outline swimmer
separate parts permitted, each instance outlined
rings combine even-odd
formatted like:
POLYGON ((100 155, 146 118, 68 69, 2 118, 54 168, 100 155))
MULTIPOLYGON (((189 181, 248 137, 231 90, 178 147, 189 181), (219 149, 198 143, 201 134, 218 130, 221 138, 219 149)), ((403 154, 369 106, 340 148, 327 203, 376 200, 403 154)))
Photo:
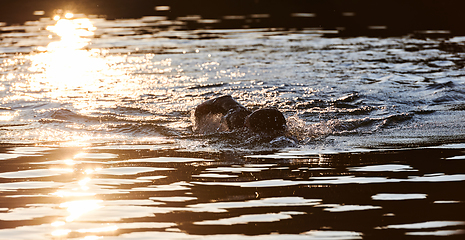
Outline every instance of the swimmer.
POLYGON ((222 121, 224 121, 229 131, 244 128, 246 128, 257 133, 268 133, 281 132, 286 129, 286 120, 281 112, 273 108, 264 108, 252 112, 240 104, 229 95, 225 95, 220 97, 208 100, 202 103, 196 107, 194 114, 196 124, 209 124, 204 120, 208 115, 215 114, 222 115, 222 121))

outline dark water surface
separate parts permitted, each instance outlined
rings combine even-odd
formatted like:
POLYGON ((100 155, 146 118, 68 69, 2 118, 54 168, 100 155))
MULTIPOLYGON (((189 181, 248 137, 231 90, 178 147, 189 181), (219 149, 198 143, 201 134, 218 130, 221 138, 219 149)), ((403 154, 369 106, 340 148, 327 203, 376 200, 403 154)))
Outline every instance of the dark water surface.
POLYGON ((219 239, 346 239, 463 238, 465 231, 465 127, 465 50, 465 37, 445 39, 419 39, 411 37, 371 38, 324 38, 322 30, 282 31, 270 29, 210 30, 176 31, 182 23, 159 17, 125 20, 108 20, 75 15, 55 20, 43 19, 18 26, 0 26, 0 33, 0 239, 219 239), (285 136, 270 137, 238 132, 194 132, 191 117, 192 109, 202 101, 229 93, 247 108, 277 107, 288 118, 288 132, 285 136))

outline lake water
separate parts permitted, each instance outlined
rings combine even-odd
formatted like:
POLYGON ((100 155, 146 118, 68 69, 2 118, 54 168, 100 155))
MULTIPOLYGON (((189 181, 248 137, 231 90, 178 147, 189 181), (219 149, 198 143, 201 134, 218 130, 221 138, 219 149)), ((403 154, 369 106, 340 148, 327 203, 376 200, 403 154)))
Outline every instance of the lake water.
POLYGON ((183 23, 158 17, 124 20, 107 20, 76 15, 54 20, 46 18, 20 26, 0 26, 0 239, 334 239, 426 239, 432 237, 463 238, 465 233, 465 57, 465 38, 421 39, 410 37, 375 38, 361 37, 347 38, 325 37, 322 30, 282 31, 275 29, 199 30, 178 30, 183 23), (275 106, 285 114, 289 130, 284 136, 270 137, 238 132, 194 132, 190 113, 202 101, 229 93, 250 110, 275 106))

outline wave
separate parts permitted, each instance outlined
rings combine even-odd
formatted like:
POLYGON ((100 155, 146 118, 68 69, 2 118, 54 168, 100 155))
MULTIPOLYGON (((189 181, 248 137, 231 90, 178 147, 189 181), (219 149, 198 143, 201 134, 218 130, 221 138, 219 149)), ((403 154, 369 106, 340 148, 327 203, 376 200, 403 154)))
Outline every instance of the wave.
POLYGON ((117 109, 126 113, 131 110, 134 115, 128 115, 112 113, 99 113, 95 116, 83 114, 64 108, 49 110, 38 115, 38 122, 44 124, 54 124, 63 129, 77 129, 92 132, 103 132, 128 135, 132 137, 137 136, 179 136, 184 131, 177 128, 166 126, 175 121, 165 117, 153 115, 143 116, 137 113, 143 112, 148 113, 144 110, 132 108, 121 107, 117 109))
POLYGON ((379 131, 385 128, 396 127, 406 121, 412 119, 414 113, 403 113, 378 118, 368 117, 357 119, 333 119, 316 123, 309 124, 297 116, 292 116, 287 119, 290 134, 298 139, 302 142, 307 142, 312 139, 334 135, 358 134, 367 133, 372 133, 376 131, 379 131))
POLYGON ((436 90, 446 88, 453 88, 457 85, 452 81, 446 81, 448 82, 433 83, 427 86, 427 89, 430 90, 436 90))

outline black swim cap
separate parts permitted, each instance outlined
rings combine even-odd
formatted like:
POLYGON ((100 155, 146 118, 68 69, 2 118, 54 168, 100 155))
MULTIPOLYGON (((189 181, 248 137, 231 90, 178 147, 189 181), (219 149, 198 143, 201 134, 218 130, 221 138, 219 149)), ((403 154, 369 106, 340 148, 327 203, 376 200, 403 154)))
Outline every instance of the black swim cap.
POLYGON ((246 117, 245 121, 245 125, 250 129, 255 132, 264 132, 277 131, 281 131, 285 130, 286 125, 286 121, 283 115, 279 110, 271 108, 263 108, 265 109, 260 109, 253 112, 248 116, 246 117))

